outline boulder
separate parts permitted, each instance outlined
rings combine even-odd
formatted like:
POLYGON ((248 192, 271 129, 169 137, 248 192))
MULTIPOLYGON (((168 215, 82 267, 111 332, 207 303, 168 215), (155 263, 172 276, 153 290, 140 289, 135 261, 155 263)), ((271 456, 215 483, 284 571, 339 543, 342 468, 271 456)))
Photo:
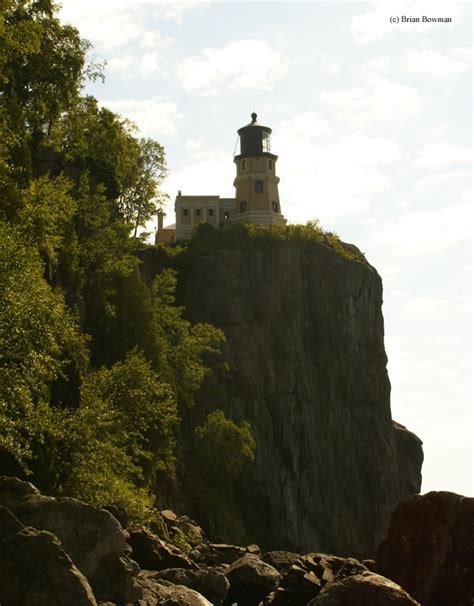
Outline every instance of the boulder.
POLYGON ((398 585, 391 581, 377 574, 367 571, 360 574, 352 575, 329 585, 323 590, 319 596, 309 602, 306 606, 420 606, 420 604, 398 585))
POLYGON ((143 526, 130 529, 128 541, 132 550, 132 557, 143 569, 159 571, 170 568, 196 568, 195 564, 184 554, 174 546, 164 541, 143 526))
POLYGON ((154 578, 154 573, 149 571, 143 571, 139 573, 138 581, 143 593, 142 599, 138 602, 139 606, 155 606, 158 604, 161 606, 214 606, 203 595, 187 587, 180 585, 175 585, 165 580, 159 581, 154 578))
POLYGON ((104 601, 132 601, 141 595, 134 585, 133 578, 138 571, 137 565, 128 556, 124 533, 120 524, 109 512, 70 498, 54 498, 41 495, 30 483, 4 476, 0 478, 0 505, 6 505, 24 525, 49 532, 58 538, 63 548, 83 575, 87 578, 97 599, 104 601))
POLYGON ((190 557, 196 562, 207 566, 226 565, 230 564, 243 557, 247 552, 245 548, 233 545, 220 543, 204 543, 199 545, 190 553, 190 557))
POLYGON ((177 567, 154 573, 155 580, 165 580, 177 585, 183 585, 198 592, 207 598, 215 606, 221 606, 224 602, 227 596, 230 584, 228 580, 224 574, 216 570, 211 569, 203 570, 193 570, 178 568, 177 567))
POLYGON ((424 495, 415 495, 401 502, 393 515, 387 536, 378 548, 376 558, 377 572, 395 581, 425 606, 467 605, 472 603, 474 596, 474 499, 447 492, 431 492, 424 495))
POLYGON ((278 589, 267 597, 265 604, 275 606, 305 606, 311 600, 318 596, 326 586, 346 577, 362 573, 367 571, 365 566, 353 558, 342 558, 328 554, 312 553, 301 557, 283 572, 282 579, 278 589))
POLYGON ((256 556, 251 554, 247 554, 230 565, 226 571, 225 574, 230 583, 230 587, 227 599, 225 604, 232 604, 235 602, 244 606, 256 606, 271 592, 277 587, 281 580, 281 575, 275 568, 264 562, 256 556))
POLYGON ((89 583, 64 551, 58 539, 50 533, 23 526, 5 507, 0 513, 0 527, 2 531, 2 537, 0 541, 0 603, 4 606, 74 606, 96 606, 96 601, 89 583))
POLYGON ((287 570, 291 565, 295 564, 298 559, 302 557, 302 555, 287 551, 271 551, 264 554, 261 559, 275 568, 281 573, 287 570))

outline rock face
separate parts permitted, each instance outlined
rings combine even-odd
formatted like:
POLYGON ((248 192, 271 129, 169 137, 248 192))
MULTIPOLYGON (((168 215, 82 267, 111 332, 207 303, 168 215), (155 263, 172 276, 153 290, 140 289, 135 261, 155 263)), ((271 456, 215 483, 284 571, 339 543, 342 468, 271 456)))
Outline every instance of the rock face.
POLYGON ((37 489, 29 483, 3 476, 0 479, 0 505, 8 508, 23 525, 46 532, 45 536, 54 535, 77 568, 88 580, 97 598, 101 600, 120 600, 131 601, 140 595, 135 587, 133 578, 139 570, 137 564, 128 557, 128 548, 125 541, 125 535, 119 522, 108 512, 69 498, 54 498, 41 495, 37 489))
MULTIPOLYGON (((226 336, 225 355, 231 370, 224 385, 220 386, 218 404, 233 421, 248 420, 258 444, 251 482, 241 490, 240 510, 249 534, 266 549, 286 549, 299 552, 320 551, 371 558, 387 530, 392 512, 401 499, 420 490, 422 457, 421 440, 391 419, 390 390, 384 346, 381 279, 370 265, 346 259, 324 244, 312 243, 310 247, 269 244, 203 252, 192 252, 178 257, 178 303, 185 306, 190 320, 211 323, 223 330, 226 336)), ((151 255, 144 255, 144 275, 150 279, 160 268, 151 255)))
POLYGON ((474 598, 474 499, 447 492, 431 492, 425 495, 412 496, 400 503, 393 516, 388 534, 377 550, 376 566, 379 573, 394 580, 425 606, 438 606, 471 604, 474 598))

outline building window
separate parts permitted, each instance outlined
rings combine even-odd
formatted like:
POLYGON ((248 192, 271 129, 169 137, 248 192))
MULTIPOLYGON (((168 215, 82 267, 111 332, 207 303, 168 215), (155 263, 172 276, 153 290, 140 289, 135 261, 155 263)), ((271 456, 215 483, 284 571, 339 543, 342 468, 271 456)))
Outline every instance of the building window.
POLYGON ((272 160, 269 160, 268 165, 269 169, 271 170, 273 168, 273 164, 272 160))
POLYGON ((271 151, 270 146, 270 135, 266 133, 264 133, 262 139, 262 150, 263 152, 267 152, 269 153, 271 151))
POLYGON ((274 212, 278 213, 279 211, 278 207, 278 203, 274 201, 272 203, 272 208, 274 212))
POLYGON ((208 215, 209 217, 213 217, 214 215, 214 210, 213 208, 209 208, 208 211, 208 215))
POLYGON ((245 201, 241 201, 243 202, 240 202, 240 213, 243 213, 247 211, 247 203, 245 201))
POLYGON ((255 181, 255 191, 258 193, 262 193, 263 191, 263 181, 259 180, 255 181))
POLYGON ((246 168, 246 160, 242 160, 242 165, 241 163, 242 170, 245 170, 246 168))
POLYGON ((230 211, 224 211, 224 220, 228 220, 230 217, 230 211))
POLYGON ((195 211, 196 216, 199 217, 201 216, 201 210, 200 208, 196 208, 195 211))
POLYGON ((187 208, 182 208, 182 215, 183 217, 187 217, 189 214, 189 212, 187 208))

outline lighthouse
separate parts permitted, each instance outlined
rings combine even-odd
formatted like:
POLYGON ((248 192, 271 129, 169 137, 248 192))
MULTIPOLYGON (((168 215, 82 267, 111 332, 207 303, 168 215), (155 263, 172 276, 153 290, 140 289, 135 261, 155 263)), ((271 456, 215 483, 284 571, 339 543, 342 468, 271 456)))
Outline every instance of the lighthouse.
POLYGON ((287 221, 281 211, 278 188, 279 178, 276 174, 276 163, 279 157, 271 152, 270 141, 272 129, 257 122, 257 113, 251 113, 251 122, 238 130, 240 145, 240 153, 234 156, 236 175, 234 182, 236 193, 235 198, 223 198, 218 195, 183 195, 180 189, 175 200, 176 223, 163 229, 163 215, 160 211, 155 239, 156 243, 170 244, 175 241, 190 239, 198 224, 207 223, 218 229, 232 223, 241 223, 267 225, 284 225, 287 221))
POLYGON ((257 120, 257 113, 252 113, 250 123, 238 130, 240 142, 240 153, 234 157, 236 168, 236 176, 234 182, 236 190, 235 206, 232 221, 237 222, 272 225, 277 224, 286 224, 286 219, 282 216, 278 188, 279 178, 276 174, 276 164, 279 157, 271 152, 271 128, 260 124, 257 120))

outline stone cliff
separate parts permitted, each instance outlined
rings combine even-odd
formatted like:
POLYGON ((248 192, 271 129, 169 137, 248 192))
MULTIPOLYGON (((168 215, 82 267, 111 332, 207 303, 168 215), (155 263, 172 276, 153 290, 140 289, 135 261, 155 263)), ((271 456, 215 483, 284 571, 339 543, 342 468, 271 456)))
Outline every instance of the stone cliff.
MULTIPOLYGON (((371 265, 345 258, 326 245, 317 241, 305 246, 269 242, 265 244, 192 251, 179 255, 175 263, 179 273, 178 302, 186 307, 188 317, 195 322, 210 322, 224 331, 227 341, 224 351, 230 370, 217 403, 232 420, 248 419, 258 445, 251 480, 243 484, 238 504, 248 530, 260 544, 303 552, 314 550, 361 557, 371 557, 386 531, 393 511, 401 499, 420 490, 422 457, 421 440, 390 418, 390 384, 386 368, 382 307, 382 282, 371 265)), ((144 274, 150 279, 158 268, 152 251, 144 255, 144 274)))

